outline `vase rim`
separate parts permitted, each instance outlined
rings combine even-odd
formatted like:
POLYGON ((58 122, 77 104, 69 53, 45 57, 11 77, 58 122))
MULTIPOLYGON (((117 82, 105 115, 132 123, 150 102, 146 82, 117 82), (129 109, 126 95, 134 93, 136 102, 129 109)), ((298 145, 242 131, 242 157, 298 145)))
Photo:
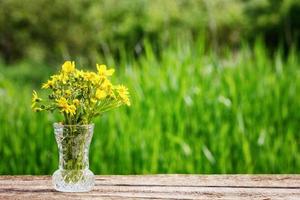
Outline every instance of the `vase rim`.
POLYGON ((94 127, 94 123, 88 124, 72 124, 72 125, 57 123, 55 123, 53 124, 54 128, 69 127, 76 127, 74 126, 79 127, 77 126, 82 127, 94 127))

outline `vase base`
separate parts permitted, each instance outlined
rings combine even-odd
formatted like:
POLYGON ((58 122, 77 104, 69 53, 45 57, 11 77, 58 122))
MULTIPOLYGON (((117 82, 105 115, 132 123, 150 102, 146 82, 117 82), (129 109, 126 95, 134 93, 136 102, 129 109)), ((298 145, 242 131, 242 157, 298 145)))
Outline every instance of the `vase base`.
POLYGON ((88 169, 82 170, 64 170, 58 169, 60 170, 55 171, 53 175, 52 176, 52 180, 55 190, 63 192, 87 192, 92 190, 95 183, 95 177, 93 173, 93 172, 88 169))

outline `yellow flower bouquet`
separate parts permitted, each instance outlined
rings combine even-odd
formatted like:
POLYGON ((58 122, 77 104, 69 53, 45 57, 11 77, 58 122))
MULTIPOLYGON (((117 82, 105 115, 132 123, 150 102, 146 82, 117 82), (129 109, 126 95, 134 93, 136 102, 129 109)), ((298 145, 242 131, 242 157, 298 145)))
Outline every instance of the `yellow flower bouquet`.
POLYGON ((113 85, 108 78, 114 74, 114 69, 109 69, 104 65, 96 65, 97 72, 84 71, 76 69, 74 62, 66 61, 63 65, 59 73, 50 77, 48 81, 42 85, 42 89, 50 90, 50 93, 46 99, 40 98, 35 90, 33 91, 32 102, 32 109, 37 112, 44 111, 48 111, 52 112, 58 110, 63 116, 63 122, 54 124, 55 137, 58 144, 59 152, 59 169, 53 175, 53 183, 56 190, 69 192, 82 192, 91 190, 94 184, 94 175, 89 169, 88 155, 89 147, 93 133, 94 126, 92 120, 105 112, 123 105, 130 106, 129 93, 127 88, 122 85, 113 85))
POLYGON ((104 65, 97 65, 97 73, 93 72, 78 70, 75 67, 75 62, 67 61, 62 65, 62 69, 59 74, 51 76, 50 80, 43 84, 42 89, 51 89, 52 93, 48 96, 48 100, 46 101, 38 97, 37 93, 33 90, 32 107, 34 111, 50 111, 59 110, 64 116, 64 120, 63 124, 72 125, 87 124, 91 123, 92 119, 101 114, 107 111, 125 104, 129 106, 130 105, 128 89, 122 85, 113 85, 108 78, 113 75, 115 69, 109 69, 104 65))

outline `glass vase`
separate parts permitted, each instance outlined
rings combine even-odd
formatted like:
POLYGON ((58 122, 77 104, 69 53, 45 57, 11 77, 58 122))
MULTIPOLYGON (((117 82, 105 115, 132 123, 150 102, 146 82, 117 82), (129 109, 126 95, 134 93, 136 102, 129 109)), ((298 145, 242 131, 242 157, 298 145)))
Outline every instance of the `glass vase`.
POLYGON ((54 129, 55 137, 58 145, 59 155, 59 169, 55 171, 52 177, 53 184, 55 189, 59 191, 66 192, 86 192, 92 190, 94 185, 95 179, 93 172, 89 170, 89 148, 93 134, 94 124, 86 125, 65 125, 54 123, 54 129))

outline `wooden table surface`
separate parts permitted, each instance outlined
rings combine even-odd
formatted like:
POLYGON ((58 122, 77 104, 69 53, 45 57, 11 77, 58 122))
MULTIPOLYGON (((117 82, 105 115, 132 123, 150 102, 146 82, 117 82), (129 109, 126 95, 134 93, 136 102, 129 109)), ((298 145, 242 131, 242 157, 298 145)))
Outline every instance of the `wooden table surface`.
POLYGON ((86 193, 66 193, 58 192, 53 189, 50 176, 0 176, 0 200, 21 199, 29 199, 33 200, 38 199, 131 199, 238 199, 242 200, 247 199, 260 199, 264 200, 275 199, 291 199, 300 200, 300 175, 132 175, 128 176, 115 175, 111 176, 96 176, 96 183, 93 191, 86 193))

